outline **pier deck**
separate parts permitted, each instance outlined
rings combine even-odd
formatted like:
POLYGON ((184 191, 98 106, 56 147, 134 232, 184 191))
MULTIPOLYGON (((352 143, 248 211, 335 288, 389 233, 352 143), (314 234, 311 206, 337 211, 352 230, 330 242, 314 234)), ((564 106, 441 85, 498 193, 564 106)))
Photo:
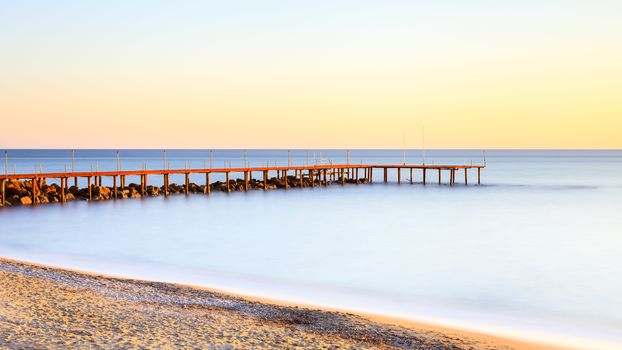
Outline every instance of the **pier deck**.
POLYGON ((263 188, 267 189, 266 184, 269 178, 270 172, 276 173, 276 178, 284 181, 284 188, 287 189, 291 180, 303 187, 306 179, 313 186, 326 185, 330 182, 343 184, 347 181, 353 181, 367 183, 372 183, 374 170, 382 170, 383 182, 388 182, 388 170, 397 170, 397 182, 402 183, 402 170, 410 171, 409 183, 413 183, 413 170, 422 171, 422 185, 428 184, 427 176, 430 171, 438 171, 438 183, 442 184, 442 171, 449 171, 448 185, 456 184, 456 174, 461 169, 464 174, 464 184, 468 186, 468 170, 477 170, 477 184, 481 184, 481 171, 486 165, 400 164, 323 164, 321 165, 264 166, 256 167, 233 167, 186 169, 134 170, 69 172, 0 174, 0 207, 6 202, 5 189, 7 180, 30 180, 31 185, 32 205, 37 204, 37 185, 41 180, 54 179, 60 179, 61 197, 65 202, 65 193, 69 188, 68 182, 72 178, 77 188, 78 178, 87 178, 89 196, 92 200, 91 192, 92 186, 102 186, 102 177, 110 177, 113 181, 112 191, 116 200, 118 190, 125 188, 125 177, 130 176, 140 176, 141 195, 145 195, 145 190, 149 176, 162 176, 164 180, 162 188, 164 196, 168 195, 170 183, 169 179, 170 175, 185 175, 185 193, 187 194, 190 183, 189 178, 191 174, 205 174, 205 192, 210 193, 210 174, 224 174, 226 178, 226 190, 230 190, 230 173, 243 174, 245 185, 244 190, 249 190, 249 183, 253 173, 262 173, 263 188))

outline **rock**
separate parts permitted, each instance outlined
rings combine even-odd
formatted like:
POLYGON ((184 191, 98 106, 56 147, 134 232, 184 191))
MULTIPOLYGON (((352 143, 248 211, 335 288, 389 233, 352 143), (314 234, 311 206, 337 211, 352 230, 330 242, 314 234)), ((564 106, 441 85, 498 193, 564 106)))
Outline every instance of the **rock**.
POLYGON ((31 205, 32 203, 32 201, 30 197, 21 197, 20 200, 20 204, 23 205, 31 205))
POLYGON ((42 192, 48 194, 59 193, 61 190, 60 186, 56 185, 57 184, 53 184, 49 186, 48 186, 44 189, 42 189, 42 192))
POLYGON ((16 186, 12 184, 7 184, 7 186, 5 188, 5 192, 7 197, 9 197, 17 195, 22 191, 21 187, 16 186))
POLYGON ((147 186, 146 191, 147 195, 150 196, 158 196, 160 191, 161 190, 157 187, 153 186, 147 186))
POLYGON ((13 205, 17 205, 21 204, 20 199, 21 198, 17 195, 12 195, 14 196, 9 197, 9 202, 13 205))

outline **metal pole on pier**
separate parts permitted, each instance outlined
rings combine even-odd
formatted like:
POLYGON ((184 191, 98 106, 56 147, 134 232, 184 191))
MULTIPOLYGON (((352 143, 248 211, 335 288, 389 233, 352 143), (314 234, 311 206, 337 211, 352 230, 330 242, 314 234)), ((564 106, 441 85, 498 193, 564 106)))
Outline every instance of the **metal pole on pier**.
POLYGON ((422 165, 425 165, 425 126, 422 126, 422 163, 423 161, 422 165))
POLYGON ((4 153, 5 159, 5 173, 8 177, 9 170, 8 169, 8 152, 6 149, 4 153))

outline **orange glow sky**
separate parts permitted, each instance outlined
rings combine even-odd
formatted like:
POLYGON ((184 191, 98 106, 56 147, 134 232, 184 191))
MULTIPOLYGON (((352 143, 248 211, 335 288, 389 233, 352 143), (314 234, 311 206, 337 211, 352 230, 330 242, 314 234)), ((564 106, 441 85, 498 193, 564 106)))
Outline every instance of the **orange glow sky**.
POLYGON ((330 1, 306 2, 284 1, 186 1, 182 4, 154 1, 115 2, 47 1, 1 2, 0 7, 0 148, 401 148, 404 134, 407 147, 421 147, 421 130, 424 125, 427 148, 622 148, 622 1, 484 1, 457 1, 443 0, 421 2, 403 1, 330 1))

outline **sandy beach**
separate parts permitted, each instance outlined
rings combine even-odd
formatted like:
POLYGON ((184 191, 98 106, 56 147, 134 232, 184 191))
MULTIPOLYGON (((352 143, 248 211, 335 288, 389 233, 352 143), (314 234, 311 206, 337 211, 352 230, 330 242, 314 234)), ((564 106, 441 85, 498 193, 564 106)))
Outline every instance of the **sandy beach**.
POLYGON ((269 303, 194 287, 163 283, 116 278, 60 269, 0 258, 0 347, 12 349, 37 348, 153 348, 266 349, 519 349, 534 349, 547 347, 511 340, 411 323, 402 323, 389 319, 369 317, 347 313, 269 303))

